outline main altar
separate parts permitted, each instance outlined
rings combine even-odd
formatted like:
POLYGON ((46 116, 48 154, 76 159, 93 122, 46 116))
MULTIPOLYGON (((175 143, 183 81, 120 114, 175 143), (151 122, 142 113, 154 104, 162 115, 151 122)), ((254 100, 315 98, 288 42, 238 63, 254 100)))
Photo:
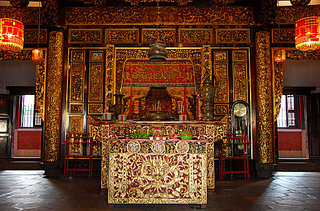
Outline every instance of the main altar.
POLYGON ((101 142, 101 150, 97 144, 93 152, 97 154, 101 153, 101 189, 104 190, 108 189, 108 203, 113 204, 147 204, 151 203, 198 204, 207 204, 207 189, 211 190, 215 189, 214 159, 214 142, 223 138, 226 132, 226 122, 222 121, 97 121, 92 118, 89 122, 89 131, 94 140, 101 142), (181 132, 186 129, 193 133, 193 140, 167 139, 125 139, 125 131, 129 130, 132 132, 145 130, 144 131, 148 132, 161 130, 162 136, 167 137, 172 133, 179 137, 181 132))

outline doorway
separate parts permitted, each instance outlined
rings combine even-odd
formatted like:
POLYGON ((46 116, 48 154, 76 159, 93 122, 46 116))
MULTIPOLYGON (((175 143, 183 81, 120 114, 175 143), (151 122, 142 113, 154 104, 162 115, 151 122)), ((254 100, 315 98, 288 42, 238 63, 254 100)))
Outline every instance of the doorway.
MULTIPOLYGON (((305 114, 306 108, 305 109, 306 96, 287 92, 287 94, 283 94, 281 98, 281 105, 280 112, 278 116, 276 124, 277 128, 278 146, 278 159, 307 159, 308 157, 307 130, 305 114)), ((286 91, 283 92, 286 93, 286 91)))
POLYGON ((14 121, 13 128, 14 133, 13 148, 13 158, 40 158, 41 154, 42 125, 42 121, 36 105, 35 94, 27 94, 25 95, 14 95, 13 101, 13 117, 14 121))

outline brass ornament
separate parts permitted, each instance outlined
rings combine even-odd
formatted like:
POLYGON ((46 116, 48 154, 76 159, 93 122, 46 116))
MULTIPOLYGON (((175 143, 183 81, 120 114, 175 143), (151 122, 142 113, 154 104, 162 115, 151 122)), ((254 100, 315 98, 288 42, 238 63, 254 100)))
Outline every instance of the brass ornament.
POLYGON ((63 32, 55 31, 51 31, 49 37, 48 60, 47 79, 46 81, 47 87, 46 91, 45 114, 44 147, 44 153, 43 158, 44 162, 54 162, 59 160, 60 150, 61 119, 62 113, 62 93, 63 71, 63 32))
POLYGON ((257 66, 257 131, 258 135, 257 139, 259 158, 259 163, 274 163, 274 154, 273 131, 273 108, 272 77, 271 62, 270 43, 270 32, 265 31, 261 31, 256 33, 256 44, 257 66))

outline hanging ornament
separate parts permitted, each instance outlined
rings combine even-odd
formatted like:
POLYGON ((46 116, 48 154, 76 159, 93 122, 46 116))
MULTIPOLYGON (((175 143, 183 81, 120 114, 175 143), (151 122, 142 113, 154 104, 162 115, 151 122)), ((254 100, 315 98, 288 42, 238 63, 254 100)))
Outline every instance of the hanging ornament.
POLYGON ((17 52, 22 50, 24 45, 24 27, 23 23, 17 20, 9 18, 0 18, 0 50, 17 52))
POLYGON ((305 51, 312 51, 317 49, 320 48, 320 35, 319 37, 320 29, 319 31, 320 23, 320 17, 314 16, 310 17, 303 18, 297 21, 295 25, 295 45, 298 50, 305 51))
POLYGON ((32 61, 37 62, 35 63, 39 63, 43 61, 44 59, 44 57, 43 50, 39 49, 35 49, 33 50, 32 51, 32 61))
POLYGON ((275 55, 274 58, 275 62, 280 63, 280 62, 284 62, 286 59, 286 51, 283 49, 279 49, 275 51, 275 55))
POLYGON ((14 7, 22 8, 23 7, 27 7, 29 3, 29 0, 9 0, 10 4, 14 7))
POLYGON ((291 4, 294 6, 305 6, 309 4, 311 0, 290 0, 291 4))

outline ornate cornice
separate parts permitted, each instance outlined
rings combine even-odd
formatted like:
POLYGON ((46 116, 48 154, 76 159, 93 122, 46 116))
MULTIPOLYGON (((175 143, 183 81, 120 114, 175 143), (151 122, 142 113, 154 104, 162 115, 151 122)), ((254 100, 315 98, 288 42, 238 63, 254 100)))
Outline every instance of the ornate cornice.
POLYGON ((37 25, 38 23, 38 15, 34 15, 39 13, 37 8, 23 8, 5 7, 0 7, 0 18, 13 18, 23 22, 24 25, 37 25))
POLYGON ((276 12, 276 22, 279 24, 295 24, 296 21, 304 17, 313 16, 319 16, 320 14, 320 6, 307 6, 305 7, 283 7, 279 8, 276 12))
POLYGON ((221 8, 213 7, 172 7, 166 6, 160 8, 160 20, 158 21, 156 13, 154 13, 157 7, 107 7, 103 8, 89 7, 80 7, 66 8, 66 25, 156 25, 157 22, 166 25, 209 25, 213 24, 230 25, 247 25, 253 23, 253 9, 246 7, 225 7, 221 8))

